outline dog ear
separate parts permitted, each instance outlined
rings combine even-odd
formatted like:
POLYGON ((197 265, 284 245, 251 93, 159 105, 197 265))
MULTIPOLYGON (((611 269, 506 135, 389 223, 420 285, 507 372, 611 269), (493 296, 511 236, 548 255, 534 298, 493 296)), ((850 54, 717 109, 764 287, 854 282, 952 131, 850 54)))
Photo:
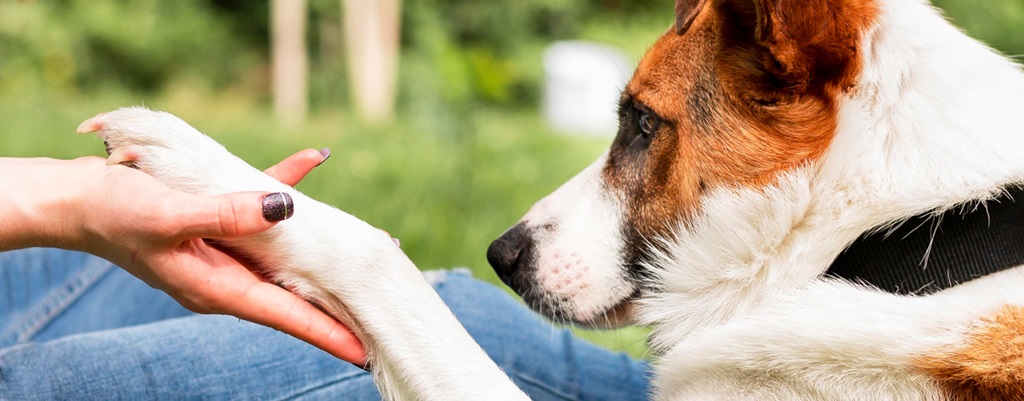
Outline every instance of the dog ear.
POLYGON ((681 35, 685 33, 696 18, 706 5, 709 0, 676 0, 675 4, 676 18, 676 34, 681 35))
POLYGON ((836 84, 844 88, 852 84, 859 66, 857 59, 860 35, 872 21, 876 12, 873 2, 867 1, 838 0, 730 0, 734 2, 745 3, 748 11, 753 4, 753 21, 749 21, 753 27, 754 40, 767 51, 769 57, 765 60, 765 69, 785 83, 790 89, 801 91, 813 84, 836 84))

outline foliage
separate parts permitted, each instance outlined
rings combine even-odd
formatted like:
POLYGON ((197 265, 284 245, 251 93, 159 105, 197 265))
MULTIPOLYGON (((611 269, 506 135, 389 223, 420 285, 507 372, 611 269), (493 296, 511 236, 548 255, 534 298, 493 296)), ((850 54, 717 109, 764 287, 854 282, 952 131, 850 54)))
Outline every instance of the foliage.
POLYGON ((170 81, 188 76, 213 86, 222 86, 236 79, 245 68, 259 63, 254 51, 232 40, 231 32, 218 22, 217 14, 202 0, 161 1, 157 0, 52 0, 33 2, 0 1, 0 72, 0 93, 41 88, 63 92, 101 88, 113 85, 145 91, 159 88, 170 81))

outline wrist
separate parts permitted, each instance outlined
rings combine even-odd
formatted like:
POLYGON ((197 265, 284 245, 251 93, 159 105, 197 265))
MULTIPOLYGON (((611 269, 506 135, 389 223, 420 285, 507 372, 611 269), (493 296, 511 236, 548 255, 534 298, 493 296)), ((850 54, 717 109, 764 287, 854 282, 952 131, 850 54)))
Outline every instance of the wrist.
POLYGON ((5 189, 0 198, 0 216, 5 222, 0 229, 0 250, 6 250, 33 247, 55 247, 69 249, 78 249, 80 240, 80 214, 76 210, 78 205, 76 191, 82 181, 75 179, 76 173, 84 166, 76 166, 77 161, 71 161, 40 158, 36 159, 0 159, 0 164, 4 170, 12 173, 0 178, 0 184, 5 189))

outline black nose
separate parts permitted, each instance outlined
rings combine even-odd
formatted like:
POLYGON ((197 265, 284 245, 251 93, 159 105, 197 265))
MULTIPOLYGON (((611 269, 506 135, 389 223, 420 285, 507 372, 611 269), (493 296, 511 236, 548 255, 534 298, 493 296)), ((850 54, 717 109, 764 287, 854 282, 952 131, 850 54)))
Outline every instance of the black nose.
POLYGON ((511 286, 511 278, 514 272, 523 264, 528 262, 527 258, 528 250, 531 241, 529 232, 525 227, 524 223, 519 223, 511 228, 496 240, 492 242, 487 251, 487 259, 501 280, 511 286))

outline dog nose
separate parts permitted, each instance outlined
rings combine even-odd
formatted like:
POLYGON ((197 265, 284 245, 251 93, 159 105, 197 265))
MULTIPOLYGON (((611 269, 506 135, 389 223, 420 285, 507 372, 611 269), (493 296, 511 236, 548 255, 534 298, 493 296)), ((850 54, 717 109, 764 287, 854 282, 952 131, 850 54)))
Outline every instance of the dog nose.
POLYGON ((524 223, 519 223, 511 228, 498 238, 492 242, 487 251, 487 259, 501 280, 507 284, 510 284, 510 279, 512 275, 520 266, 524 262, 523 257, 530 243, 530 239, 528 231, 525 227, 524 223))

